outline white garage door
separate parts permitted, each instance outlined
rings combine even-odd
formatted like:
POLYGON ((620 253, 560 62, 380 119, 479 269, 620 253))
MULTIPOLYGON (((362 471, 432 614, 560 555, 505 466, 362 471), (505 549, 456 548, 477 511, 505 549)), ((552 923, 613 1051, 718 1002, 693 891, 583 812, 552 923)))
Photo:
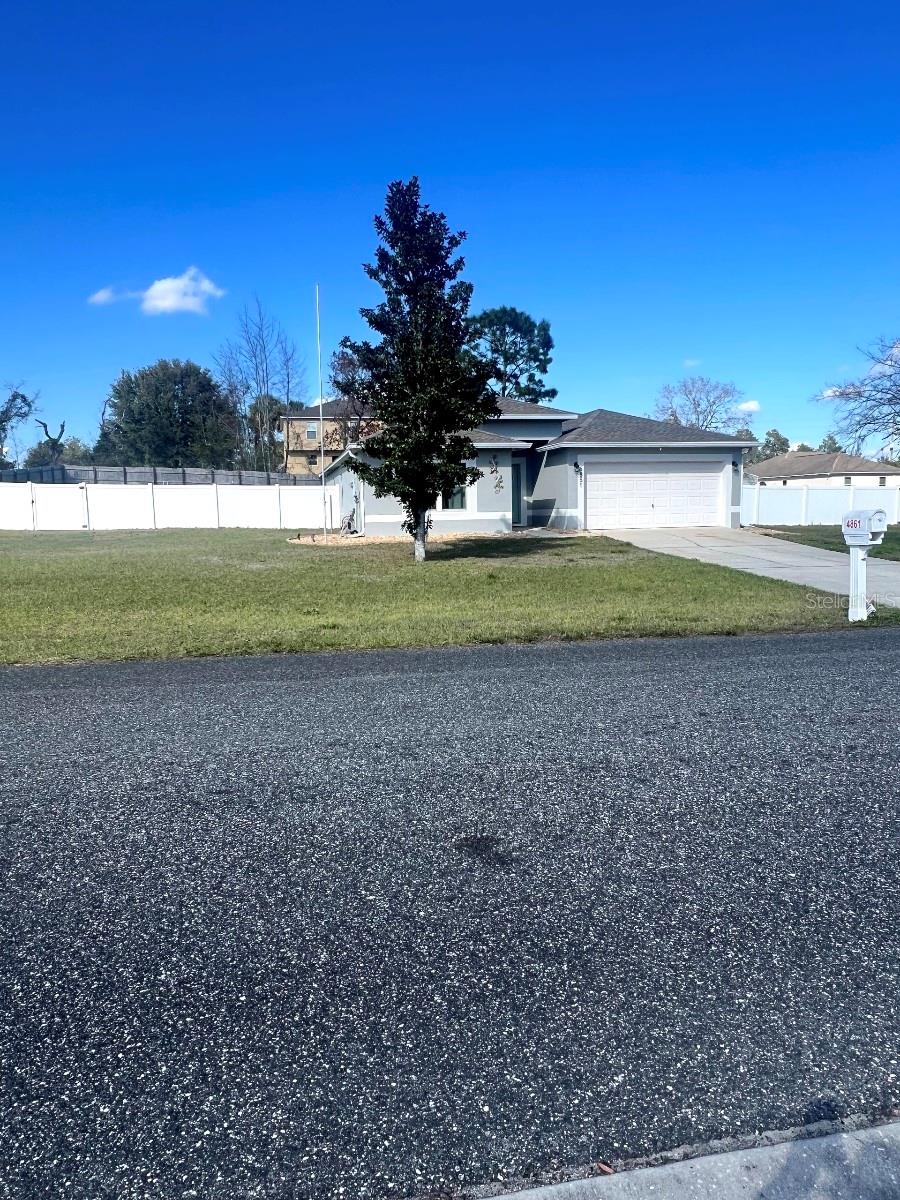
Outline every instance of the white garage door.
POLYGON ((673 464, 664 470, 653 466, 586 466, 586 487, 587 527, 592 529, 715 526, 724 524, 722 498, 722 469, 720 464, 701 469, 696 466, 673 464))

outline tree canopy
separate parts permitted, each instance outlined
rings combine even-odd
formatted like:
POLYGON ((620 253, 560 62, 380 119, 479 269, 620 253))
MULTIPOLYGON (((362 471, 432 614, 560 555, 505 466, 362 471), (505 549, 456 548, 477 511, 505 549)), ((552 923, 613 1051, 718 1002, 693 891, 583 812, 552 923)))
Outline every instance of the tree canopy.
POLYGON ((844 447, 832 432, 828 432, 823 438, 819 445, 818 450, 825 453, 843 453, 844 447))
POLYGON ((840 430, 850 442, 853 449, 859 451, 868 439, 873 438, 894 443, 900 439, 900 339, 881 339, 872 349, 865 351, 870 364, 868 371, 861 378, 827 388, 818 398, 831 401, 838 406, 840 430))
POLYGON ((225 394, 208 370, 190 361, 164 360, 134 372, 123 371, 111 388, 95 450, 96 461, 113 464, 224 468, 233 465, 239 448, 240 434, 238 412, 233 398, 225 394))
POLYGON ((18 387, 6 385, 6 397, 0 401, 0 468, 14 465, 13 447, 8 444, 16 427, 28 419, 33 413, 36 402, 36 396, 29 396, 18 387))
POLYGON ((545 386, 544 379, 552 360, 551 355, 554 345, 548 320, 537 321, 527 313, 514 307, 504 306, 487 309, 468 320, 472 350, 490 369, 489 386, 496 395, 531 402, 549 401, 556 397, 557 389, 545 386))
POLYGON ((680 424, 703 429, 729 432, 737 428, 742 418, 738 406, 744 395, 734 383, 716 381, 704 376, 689 376, 671 385, 665 385, 660 391, 652 414, 656 419, 673 421, 680 424))
POLYGON ((295 344, 275 317, 270 314, 257 296, 252 305, 245 305, 238 316, 236 335, 224 343, 215 357, 217 381, 238 414, 241 434, 238 465, 261 470, 279 470, 283 464, 284 450, 279 434, 279 419, 293 407, 299 405, 306 392, 304 367, 295 344))
POLYGON ((761 462, 779 455, 787 453, 790 449, 790 440, 776 429, 770 429, 766 434, 762 443, 748 458, 748 463, 761 462))
POLYGON ((354 357, 359 368, 351 381, 333 380, 340 394, 352 399, 361 386, 373 409, 379 429, 365 444, 372 461, 355 463, 353 469, 381 496, 396 496, 405 513, 404 528, 414 537, 416 561, 424 561, 429 517, 438 497, 475 481, 481 474, 470 462, 477 454, 466 432, 499 412, 488 386, 489 368, 470 351, 467 317, 473 286, 461 278, 465 260, 456 253, 466 234, 450 231, 446 217, 422 202, 418 178, 396 181, 388 186, 384 213, 373 220, 379 240, 374 262, 363 267, 367 275, 383 289, 384 299, 377 306, 360 310, 378 341, 342 339, 341 349, 354 357))
POLYGON ((73 436, 60 441, 54 438, 45 438, 31 447, 25 456, 24 465, 30 467, 52 466, 57 464, 76 465, 90 465, 93 461, 93 449, 81 439, 73 436))

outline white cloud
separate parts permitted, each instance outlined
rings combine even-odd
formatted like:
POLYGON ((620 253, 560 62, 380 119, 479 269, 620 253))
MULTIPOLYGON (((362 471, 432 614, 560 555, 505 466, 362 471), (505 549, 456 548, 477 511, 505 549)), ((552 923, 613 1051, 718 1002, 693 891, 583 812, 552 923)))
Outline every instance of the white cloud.
POLYGON ((119 298, 112 287, 107 286, 100 289, 88 297, 88 303, 96 305, 107 305, 113 303, 119 298))
POLYGON ((683 367, 687 369, 696 368, 701 364, 702 360, 698 358, 685 358, 683 361, 683 367))
POLYGON ((128 299, 140 300, 141 311, 149 315, 155 315, 188 312, 202 315, 206 313, 208 300, 223 297, 226 293, 209 279, 199 268, 191 266, 180 276, 164 277, 153 282, 143 291, 117 291, 112 286, 103 287, 89 297, 88 302, 95 305, 107 305, 128 299))
POLYGON ((195 267, 189 267, 182 275, 175 277, 166 277, 155 281, 142 293, 141 308, 144 313, 154 315, 166 313, 189 312, 204 314, 207 310, 207 301, 211 298, 220 298, 225 295, 225 291, 217 286, 201 271, 195 267))
POLYGON ((821 397, 824 399, 832 399, 840 395, 840 389, 836 387, 828 387, 821 392, 821 397))
POLYGON ((760 411, 761 406, 758 401, 751 399, 737 405, 737 410, 744 413, 756 413, 760 411))

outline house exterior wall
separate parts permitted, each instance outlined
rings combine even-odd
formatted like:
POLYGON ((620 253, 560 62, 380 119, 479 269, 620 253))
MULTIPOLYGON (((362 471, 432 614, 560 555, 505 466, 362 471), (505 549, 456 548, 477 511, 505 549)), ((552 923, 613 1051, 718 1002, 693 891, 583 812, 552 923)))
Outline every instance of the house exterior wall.
MULTIPOLYGON (((685 447, 654 449, 561 448, 549 451, 480 450, 476 462, 483 475, 467 489, 467 508, 444 510, 440 501, 431 514, 433 531, 486 532, 509 532, 512 528, 512 463, 519 462, 523 469, 523 514, 526 524, 561 529, 585 528, 585 468, 595 464, 658 469, 689 465, 717 469, 720 479, 720 519, 723 526, 739 527, 741 518, 742 462, 740 451, 685 447)), ((402 534, 403 512, 395 497, 379 497, 351 471, 346 462, 329 475, 329 481, 337 485, 340 498, 340 519, 353 512, 355 527, 370 536, 402 534)))
MULTIPOLYGON (((444 510, 441 501, 431 513, 433 532, 508 532, 512 528, 511 499, 511 454, 509 450, 479 451, 476 464, 483 473, 481 478, 467 488, 466 508, 444 510), (493 458, 497 464, 495 470, 490 463, 493 458)), ((341 518, 352 512, 356 515, 356 528, 365 532, 366 536, 394 536, 402 534, 403 509, 393 496, 376 496, 370 486, 359 479, 345 462, 329 475, 329 481, 339 488, 341 518), (359 505, 354 499, 359 495, 359 505)))
MULTIPOLYGON (((319 461, 320 445, 319 422, 317 418, 283 418, 281 424, 284 436, 285 469, 289 474, 304 475, 319 475, 321 469, 319 461), (306 437, 307 427, 311 428, 315 427, 316 433, 314 438, 306 437)), ((335 460, 343 450, 343 428, 341 422, 325 419, 325 460, 326 466, 335 460)))
POLYGON ((743 453, 738 451, 731 454, 732 473, 730 503, 728 514, 728 527, 735 529, 740 528, 741 522, 741 511, 743 488, 743 453))
POLYGON ((557 450, 535 455, 536 474, 527 503, 529 524, 564 529, 581 528, 581 523, 577 507, 578 502, 577 479, 574 464, 577 456, 573 451, 557 450))
POLYGON ((502 417, 484 422, 479 428, 512 439, 521 439, 528 442, 536 440, 552 440, 562 433, 563 419, 502 417))
POLYGON ((722 480, 721 518, 724 525, 736 528, 740 526, 740 507, 741 485, 740 453, 684 446, 659 450, 622 450, 598 448, 562 448, 548 452, 532 501, 555 497, 556 502, 546 523, 555 528, 572 529, 585 527, 586 502, 584 484, 585 468, 592 465, 654 467, 664 473, 668 464, 694 464, 698 466, 717 467, 722 480), (576 460, 582 470, 575 471, 576 460))
MULTIPOLYGON (((319 462, 320 446, 319 420, 317 416, 307 417, 282 417, 280 424, 284 439, 285 470, 290 474, 319 476, 321 468, 319 462), (307 430, 315 428, 314 438, 307 437, 307 430)), ((325 461, 326 467, 332 464, 346 449, 347 421, 324 417, 325 461)), ((375 423, 363 420, 363 434, 374 431, 375 423)))

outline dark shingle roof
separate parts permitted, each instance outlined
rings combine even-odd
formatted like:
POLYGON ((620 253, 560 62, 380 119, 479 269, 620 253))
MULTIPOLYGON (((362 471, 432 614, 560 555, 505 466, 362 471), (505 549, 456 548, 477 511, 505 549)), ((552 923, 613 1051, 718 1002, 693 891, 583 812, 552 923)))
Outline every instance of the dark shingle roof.
POLYGON ((662 421, 598 408, 565 424, 562 434, 545 447, 551 449, 569 444, 612 443, 632 444, 639 443, 655 444, 670 443, 726 443, 741 447, 756 443, 741 437, 666 421, 662 421))
POLYGON ((565 410, 554 408, 542 403, 527 402, 508 397, 497 397, 497 403, 502 416, 530 417, 528 416, 571 417, 575 415, 571 410, 565 410))
MULTIPOLYGON (((545 417, 570 418, 575 415, 572 410, 564 410, 551 407, 547 405, 522 401, 511 398, 497 397, 497 403, 501 416, 529 418, 528 417, 545 417)), ((334 398, 322 401, 323 416, 327 419, 340 418, 347 415, 368 418, 374 416, 373 410, 366 406, 362 412, 357 412, 355 407, 349 406, 347 401, 340 398, 334 398)), ((292 409, 284 414, 285 419, 295 419, 300 420, 319 417, 319 407, 317 402, 303 407, 292 409)))
MULTIPOLYGON (((356 406, 341 398, 322 401, 322 412, 324 419, 333 419, 354 418, 369 419, 374 415, 372 409, 368 406, 356 406)), ((289 410, 283 415, 282 420, 298 420, 319 419, 319 404, 315 403, 310 405, 289 410)))
POLYGON ((794 451, 748 466, 748 472, 761 479, 819 477, 854 475, 900 475, 900 467, 845 453, 833 453, 794 451))
POLYGON ((487 431, 480 429, 475 429, 462 432, 460 436, 469 437, 476 446, 504 445, 509 446, 519 446, 523 449, 530 449, 532 444, 531 440, 519 439, 503 433, 502 429, 487 431))

